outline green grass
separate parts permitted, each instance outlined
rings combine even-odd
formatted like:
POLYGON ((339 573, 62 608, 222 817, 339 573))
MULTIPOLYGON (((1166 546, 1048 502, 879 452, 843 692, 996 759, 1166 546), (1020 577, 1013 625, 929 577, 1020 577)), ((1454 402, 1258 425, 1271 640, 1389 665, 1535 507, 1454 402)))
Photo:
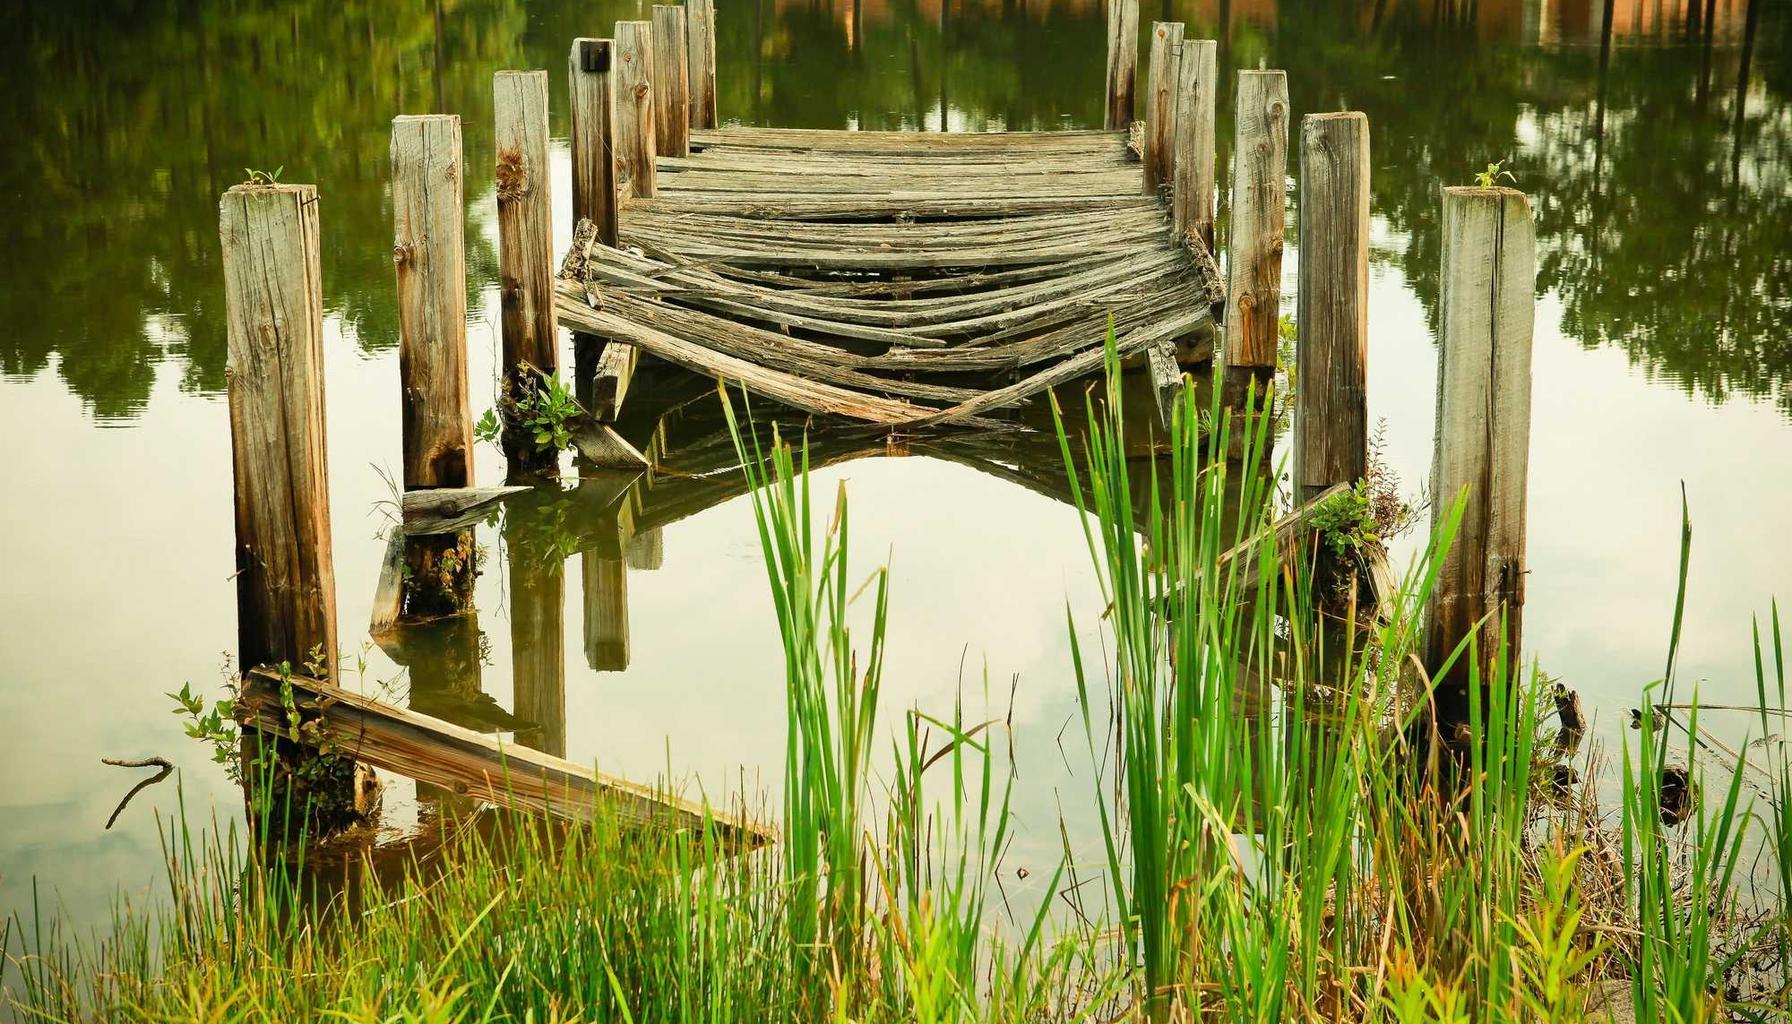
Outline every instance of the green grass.
POLYGON ((1319 540, 1277 546, 1262 531, 1275 515, 1267 417, 1200 407, 1191 387, 1172 417, 1167 465, 1127 458, 1117 364, 1089 400, 1084 430, 1058 416, 1065 463, 1085 499, 1088 552, 1109 605, 1099 656, 1070 639, 1092 785, 1081 796, 1097 810, 1104 864, 1094 875, 1068 853, 1015 923, 995 911, 994 879, 1014 832, 1005 723, 967 720, 964 705, 893 714, 879 707, 890 590, 885 570, 853 575, 847 495, 815 506, 803 449, 728 415, 747 472, 784 655, 787 769, 771 847, 733 850, 714 829, 628 828, 601 805, 577 826, 485 809, 453 819, 441 841, 330 866, 239 843, 231 827, 167 823, 168 892, 147 908, 119 904, 110 927, 90 938, 72 937, 49 910, 6 922, 0 944, 17 965, 12 1010, 26 1021, 848 1021, 1580 1021, 1593 990, 1615 987, 1650 1022, 1766 1018, 1787 1006, 1783 988, 1791 886, 1784 658, 1777 612, 1755 638, 1760 735, 1749 761, 1695 760, 1704 797, 1687 825, 1669 826, 1659 807, 1664 772, 1700 733, 1698 711, 1676 703, 1677 614, 1664 681, 1645 693, 1644 729, 1622 749, 1614 814, 1589 809, 1591 787, 1552 798, 1546 768, 1561 758, 1539 703, 1545 681, 1504 651, 1458 650, 1453 670, 1473 674, 1468 762, 1437 761, 1422 736, 1427 681, 1412 659, 1439 555, 1451 542, 1460 504, 1378 610, 1313 571, 1319 540), (1767 963, 1768 982, 1732 999, 1737 972, 1767 963), (1755 863, 1767 886, 1745 894, 1742 875, 1755 863))

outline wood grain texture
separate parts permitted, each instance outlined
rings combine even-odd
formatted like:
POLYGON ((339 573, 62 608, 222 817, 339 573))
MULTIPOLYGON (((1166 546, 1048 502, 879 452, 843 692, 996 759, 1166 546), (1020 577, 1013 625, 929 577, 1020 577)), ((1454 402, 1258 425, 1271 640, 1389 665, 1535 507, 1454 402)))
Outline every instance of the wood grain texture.
MULTIPOLYGON (((499 242, 499 282, 501 314, 503 393, 515 395, 536 384, 528 366, 551 376, 558 372, 558 345, 553 296, 553 245, 549 155, 548 76, 546 71, 500 71, 494 75, 495 184, 499 242)), ((505 433, 506 456, 513 468, 541 473, 552 466, 554 454, 541 451, 518 430, 505 433)))
POLYGON ((1173 224, 1179 236, 1197 236, 1210 254, 1215 252, 1216 154, 1216 106, 1219 83, 1216 40, 1184 40, 1178 60, 1172 193, 1173 224))
POLYGON ((1308 115, 1301 124, 1300 251, 1297 292, 1298 372, 1293 429, 1293 456, 1297 501, 1338 483, 1353 484, 1367 473, 1368 426, 1366 370, 1368 335, 1368 284, 1371 171, 1368 124, 1364 113, 1351 112, 1308 115))
POLYGON ((608 244, 615 244, 618 236, 618 174, 615 149, 616 102, 614 44, 610 39, 575 38, 569 59, 569 105, 570 109, 573 221, 588 220, 597 225, 601 238, 608 244))
POLYGON ((629 664, 629 638, 627 564, 624 559, 605 558, 595 551, 587 551, 581 555, 581 576, 583 595, 583 640, 588 667, 595 672, 625 671, 629 664))
POLYGON ((1184 27, 1181 23, 1155 22, 1152 28, 1148 67, 1143 165, 1145 193, 1154 196, 1166 195, 1172 182, 1175 153, 1175 123, 1184 27))
POLYGON ((619 168, 626 179, 633 197, 652 198, 656 193, 656 127, 655 108, 658 101, 654 88, 654 54, 652 24, 647 21, 618 21, 615 26, 616 37, 614 50, 615 148, 619 168))
POLYGON ((652 33, 656 136, 656 155, 683 159, 690 154, 691 101, 686 8, 676 5, 654 5, 652 9, 652 33))
POLYGON ((405 489, 472 485, 472 431, 467 382, 463 180, 460 121, 457 115, 400 116, 393 120, 391 148, 394 221, 393 255, 397 281, 403 437, 403 482, 405 489))
POLYGON ((245 669, 284 661, 302 665, 314 648, 325 653, 333 679, 338 646, 327 467, 318 201, 314 185, 235 186, 220 198, 220 226, 227 320, 227 379, 235 501, 236 584, 238 611, 238 663, 245 669))
MULTIPOLYGON (((1437 419, 1431 487, 1435 529, 1460 495, 1466 500, 1454 544, 1444 556, 1431 598, 1422 659, 1434 674, 1461 641, 1476 634, 1482 662, 1490 662, 1500 634, 1502 613, 1512 664, 1520 661, 1524 591, 1527 481, 1531 392, 1531 359, 1536 263, 1534 231, 1528 197, 1510 188, 1444 188, 1437 419)), ((1458 669, 1437 685, 1438 716, 1442 723, 1465 723, 1468 711, 1467 671, 1458 669)))
POLYGON ((1107 60, 1105 102, 1105 127, 1111 130, 1128 130, 1135 119, 1135 94, 1138 58, 1139 0, 1108 0, 1107 19, 1107 60))
POLYGON ((634 372, 639 350, 619 340, 606 343, 598 358, 587 409, 599 423, 614 424, 621 412, 634 372))
POLYGON ((688 0, 685 6, 687 55, 690 84, 690 127, 695 128, 718 128, 714 9, 713 0, 688 0))
POLYGON ((1273 372, 1277 356, 1286 195, 1287 134, 1289 110, 1286 77, 1283 71, 1240 71, 1238 76, 1235 147, 1230 220, 1227 301, 1222 361, 1229 374, 1229 388, 1243 385, 1242 375, 1263 379, 1273 372))

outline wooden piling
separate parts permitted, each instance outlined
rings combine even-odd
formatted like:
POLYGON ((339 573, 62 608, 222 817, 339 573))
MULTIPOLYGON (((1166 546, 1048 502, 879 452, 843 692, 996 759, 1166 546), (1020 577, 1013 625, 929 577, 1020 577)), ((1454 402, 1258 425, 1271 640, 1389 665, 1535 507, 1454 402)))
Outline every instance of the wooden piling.
MULTIPOLYGON (((552 377, 558 370, 556 318, 554 313, 552 212, 549 159, 548 82, 547 71, 498 71, 494 77, 494 107, 503 379, 502 394, 520 397, 539 385, 530 367, 552 377)), ((503 442, 511 473, 547 473, 557 465, 557 453, 540 450, 523 431, 507 430, 503 442)))
POLYGON ((1368 432, 1366 386, 1370 173, 1369 135, 1366 116, 1359 112, 1308 115, 1303 119, 1300 156, 1300 251, 1297 297, 1297 359, 1299 386, 1296 390, 1293 441, 1296 502, 1304 502, 1335 484, 1355 484, 1367 471, 1368 432))
POLYGON ((1215 252, 1215 152, 1216 140, 1215 117, 1219 82, 1216 40, 1183 40, 1177 66, 1176 110, 1174 117, 1174 154, 1172 162, 1172 217, 1178 237, 1198 237, 1211 255, 1215 252))
POLYGON ((1491 664, 1503 627, 1512 666, 1519 663, 1525 566, 1526 490, 1530 422, 1531 360, 1536 254, 1530 203, 1523 193, 1507 188, 1450 187, 1444 189, 1437 418, 1431 487, 1434 530, 1466 490, 1466 500, 1454 544, 1444 555, 1430 599, 1422 660, 1436 682, 1437 715, 1446 743, 1461 740, 1457 727, 1469 721, 1468 662, 1462 661, 1442 680, 1436 676, 1455 647, 1473 633, 1483 668, 1491 664))
POLYGON ((466 367, 466 300, 460 119, 457 115, 400 116, 393 120, 391 148, 401 382, 403 389, 403 481, 405 489, 471 486, 472 421, 469 412, 466 367))
POLYGON ((1236 114, 1236 134, 1230 224, 1227 305, 1222 356, 1228 393, 1239 396, 1247 385, 1266 383, 1273 375, 1278 350, 1280 285, 1284 233, 1288 108, 1286 75, 1278 71, 1239 71, 1236 114))
POLYGON ((623 558, 608 558, 594 550, 582 554, 581 567, 584 604, 584 641, 588 666, 595 671, 621 671, 627 669, 629 662, 629 636, 627 590, 627 561, 623 558))
POLYGON ((236 185, 221 196, 220 225, 227 319, 228 399, 234 481, 239 665, 244 670, 286 662, 299 667, 321 653, 326 676, 336 678, 337 629, 327 473, 318 205, 315 185, 236 185))
POLYGON ((691 110, 690 74, 687 33, 687 15, 684 7, 676 5, 654 5, 652 9, 652 32, 656 135, 656 154, 682 158, 690 156, 689 138, 691 110))
POLYGON ((1146 194, 1156 196, 1165 192, 1172 183, 1175 152, 1175 118, 1177 106, 1177 89, 1180 83, 1179 67, 1183 45, 1184 26, 1180 23, 1154 22, 1149 55, 1143 162, 1144 187, 1146 194))
POLYGON ((653 60, 652 25, 647 21, 618 21, 615 26, 616 37, 614 50, 615 150, 619 166, 628 184, 630 197, 653 198, 655 194, 656 129, 653 60))
POLYGON ((690 126, 694 128, 718 128, 716 73, 714 9, 713 0, 687 0, 685 5, 687 61, 690 83, 690 126))
POLYGON ((1139 0, 1108 0, 1107 23, 1107 59, 1104 127, 1110 130, 1124 130, 1130 127, 1135 117, 1135 89, 1138 53, 1139 0))
POLYGON ((597 226, 599 238, 605 245, 617 245, 619 230, 619 205, 615 139, 616 112, 613 40, 581 38, 574 40, 569 59, 569 100, 571 131, 573 221, 589 220, 597 226))

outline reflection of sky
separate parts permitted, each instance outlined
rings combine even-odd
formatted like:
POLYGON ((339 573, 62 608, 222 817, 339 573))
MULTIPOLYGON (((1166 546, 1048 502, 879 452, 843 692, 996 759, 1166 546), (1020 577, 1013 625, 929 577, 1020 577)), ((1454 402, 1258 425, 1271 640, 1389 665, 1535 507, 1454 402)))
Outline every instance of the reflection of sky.
MULTIPOLYGON (((182 769, 194 817, 234 814, 237 799, 204 752, 183 738, 164 691, 216 682, 220 653, 234 646, 228 434, 224 403, 180 392, 177 367, 162 363, 153 397, 131 430, 97 430, 52 368, 28 380, 0 382, 0 437, 5 437, 0 523, 0 778, 0 912, 25 909, 34 875, 82 921, 99 920, 115 890, 151 887, 161 868, 151 815, 176 808, 172 781, 143 792, 112 834, 100 825, 137 774, 99 765, 100 757, 170 756, 182 769)), ((1542 666, 1585 694, 1611 741, 1640 684, 1659 674, 1672 609, 1682 479, 1696 524, 1683 669, 1712 702, 1749 698, 1748 622, 1792 573, 1792 547, 1782 532, 1792 492, 1792 428, 1769 404, 1736 398, 1718 408, 1642 378, 1616 349, 1588 351, 1559 331, 1560 305, 1547 296, 1536 320, 1527 637, 1542 666)), ((819 474, 818 489, 846 480, 853 499, 856 564, 864 571, 888 555, 893 566, 892 621, 882 730, 889 737, 911 705, 944 718, 959 687, 977 695, 986 666, 999 714, 1014 674, 1020 841, 1010 865, 1042 869, 1055 854, 1059 807, 1077 834, 1090 837, 1090 780, 1073 711, 1064 604, 1089 624, 1094 600, 1081 532, 1065 506, 956 466, 914 457, 863 461, 819 474)), ((663 568, 629 574, 632 667, 625 673, 593 673, 583 663, 579 571, 568 569, 566 602, 568 755, 634 778, 695 775, 712 792, 734 788, 740 769, 775 794, 782 762, 781 662, 747 504, 738 500, 667 528, 663 568)), ((331 321, 327 352, 336 570, 344 644, 362 635, 382 551, 373 504, 388 496, 376 468, 398 466, 397 365, 392 351, 368 356, 331 321)), ((1412 490, 1429 475, 1435 357, 1422 310, 1395 266, 1377 265, 1372 290, 1371 417, 1388 421, 1389 460, 1412 490)), ((485 689, 511 706, 502 568, 493 560, 480 584, 481 623, 493 647, 485 689)), ((495 302, 486 294, 469 334, 476 407, 488 404, 496 339, 495 302)), ((557 153, 556 224, 568 219, 564 151, 557 153)), ((497 453, 481 446, 479 479, 501 477, 497 453)), ((393 671, 376 652, 372 676, 393 671)))

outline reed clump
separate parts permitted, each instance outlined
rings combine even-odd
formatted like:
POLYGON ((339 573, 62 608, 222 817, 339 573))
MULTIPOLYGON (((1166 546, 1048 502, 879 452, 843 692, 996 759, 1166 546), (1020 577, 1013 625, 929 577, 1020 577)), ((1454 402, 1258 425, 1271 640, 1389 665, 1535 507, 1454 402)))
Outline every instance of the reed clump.
POLYGON ((145 912, 120 904, 111 929, 88 942, 58 931, 53 914, 7 922, 13 1009, 23 1020, 662 1021, 1180 1021, 1572 1022, 1631 1008, 1642 1021, 1763 1020, 1784 1012, 1792 869, 1784 661, 1777 610, 1756 635, 1759 733, 1737 759, 1720 758, 1676 681, 1677 617, 1663 680, 1642 692, 1638 732, 1619 751, 1616 812, 1599 811, 1597 776, 1549 721, 1555 701, 1545 679, 1504 651, 1461 650, 1447 670, 1471 675, 1471 741, 1457 757, 1425 739, 1427 679, 1412 657, 1438 554, 1452 541, 1453 515, 1389 593, 1316 586, 1322 539, 1276 542, 1267 418, 1201 407, 1190 387, 1173 415, 1166 466, 1127 459, 1117 361, 1110 352, 1107 387, 1091 397, 1078 438, 1059 417, 1065 463, 1084 505, 1089 552, 1109 605, 1102 655, 1072 646, 1103 863, 1094 875, 1067 852, 1038 904, 1016 919, 992 913, 994 880, 1014 827, 999 722, 969 722, 961 706, 889 716, 879 705, 889 593, 885 572, 852 574, 846 493, 815 507, 803 450, 729 417, 752 497, 785 656, 786 763, 776 842, 758 849, 731 847, 715 829, 626 828, 600 805, 577 825, 485 810, 456 819, 437 844, 300 869, 260 849, 241 854, 228 828, 196 843, 180 819, 168 829, 168 898, 145 912), (1663 782, 1689 752, 1694 808, 1679 826, 1662 816, 1663 782))

